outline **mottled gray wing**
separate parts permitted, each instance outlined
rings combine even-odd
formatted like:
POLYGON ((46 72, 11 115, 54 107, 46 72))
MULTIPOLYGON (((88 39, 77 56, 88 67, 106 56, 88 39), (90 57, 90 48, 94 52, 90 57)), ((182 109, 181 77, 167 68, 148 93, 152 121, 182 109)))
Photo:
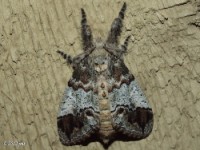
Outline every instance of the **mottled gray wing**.
POLYGON ((131 80, 129 84, 125 83, 124 83, 118 88, 113 89, 113 91, 111 97, 110 96, 112 102, 111 104, 112 112, 112 116, 113 126, 117 132, 118 131, 129 138, 126 139, 141 139, 146 137, 151 133, 153 126, 153 115, 152 110, 146 98, 138 84, 135 80, 131 80))
POLYGON ((97 98, 93 93, 93 91, 84 91, 84 89, 80 88, 76 89, 75 91, 72 87, 68 87, 65 91, 63 99, 60 105, 57 118, 58 134, 59 134, 60 140, 64 145, 70 145, 81 144, 87 139, 94 133, 98 130, 99 126, 98 113, 97 114, 98 109, 94 103, 97 102, 97 98))

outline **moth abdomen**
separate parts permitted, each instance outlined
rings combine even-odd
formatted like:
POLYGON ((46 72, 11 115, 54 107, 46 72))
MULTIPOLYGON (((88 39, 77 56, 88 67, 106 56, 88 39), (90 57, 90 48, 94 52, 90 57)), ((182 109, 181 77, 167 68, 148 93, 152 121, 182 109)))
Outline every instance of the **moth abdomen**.
POLYGON ((105 142, 109 142, 108 138, 109 138, 113 135, 114 131, 111 120, 112 120, 110 107, 110 103, 108 97, 108 84, 105 77, 101 75, 101 76, 98 77, 97 85, 98 90, 99 104, 99 109, 100 113, 99 117, 100 121, 100 125, 99 134, 101 135, 101 139, 105 142))

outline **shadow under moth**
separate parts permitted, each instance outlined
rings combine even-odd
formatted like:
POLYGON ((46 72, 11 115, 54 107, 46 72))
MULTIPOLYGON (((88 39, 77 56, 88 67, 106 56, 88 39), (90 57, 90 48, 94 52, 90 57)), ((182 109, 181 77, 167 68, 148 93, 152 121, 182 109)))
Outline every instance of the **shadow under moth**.
POLYGON ((57 52, 62 55, 66 62, 73 67, 73 74, 71 78, 68 82, 68 86, 65 91, 63 98, 60 104, 57 119, 58 132, 61 143, 68 146, 71 145, 86 145, 91 142, 98 141, 102 143, 107 148, 113 141, 118 140, 124 141, 139 140, 145 138, 151 133, 153 126, 153 112, 145 96, 134 77, 129 71, 124 63, 123 56, 127 51, 128 43, 130 36, 126 38, 123 45, 119 46, 118 38, 120 35, 122 26, 122 22, 124 18, 124 13, 126 9, 126 3, 124 3, 117 18, 115 18, 112 24, 106 41, 102 41, 99 37, 94 41, 90 27, 87 23, 86 15, 84 9, 81 9, 82 18, 81 25, 83 48, 84 52, 73 58, 70 56, 59 50, 57 52))

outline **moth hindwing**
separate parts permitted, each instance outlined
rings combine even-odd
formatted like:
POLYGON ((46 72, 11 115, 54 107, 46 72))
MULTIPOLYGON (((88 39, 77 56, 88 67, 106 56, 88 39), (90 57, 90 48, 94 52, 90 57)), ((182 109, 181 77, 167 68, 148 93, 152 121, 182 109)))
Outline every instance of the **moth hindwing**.
POLYGON ((60 104, 57 120, 58 132, 61 143, 65 145, 75 145, 80 144, 85 145, 93 141, 100 141, 105 146, 107 146, 115 140, 122 140, 126 141, 142 139, 146 137, 151 133, 153 126, 153 115, 152 110, 144 94, 133 76, 129 71, 125 64, 124 65, 123 55, 127 50, 128 43, 130 36, 127 37, 123 45, 119 46, 118 39, 120 35, 126 7, 126 3, 124 3, 117 18, 115 18, 111 26, 107 39, 103 42, 99 37, 97 40, 93 40, 92 32, 87 22, 85 10, 81 9, 82 18, 81 23, 81 29, 83 45, 83 53, 73 58, 61 51, 58 51, 68 63, 72 65, 74 70, 71 78, 69 81, 62 100, 60 104))

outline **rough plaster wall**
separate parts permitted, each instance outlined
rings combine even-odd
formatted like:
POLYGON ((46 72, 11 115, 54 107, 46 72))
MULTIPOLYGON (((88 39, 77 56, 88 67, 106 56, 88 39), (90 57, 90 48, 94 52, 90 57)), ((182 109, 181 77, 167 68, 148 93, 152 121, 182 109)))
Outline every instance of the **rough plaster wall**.
MULTIPOLYGON (((87 0, 77 1, 57 0, 0 0, 0 43, 0 149, 18 149, 14 146, 4 146, 3 142, 8 140, 26 142, 25 146, 19 146, 19 149, 46 150, 52 149, 57 150, 67 149, 68 150, 100 150, 104 148, 98 143, 92 143, 85 147, 76 146, 72 147, 65 147, 61 145, 58 138, 56 124, 56 118, 58 106, 64 90, 71 75, 72 70, 56 52, 57 49, 61 49, 74 56, 81 53, 80 24, 80 7, 85 8, 94 36, 99 36, 106 37, 112 21, 117 14, 122 5, 122 2, 113 0, 109 1, 87 0)), ((162 150, 169 150, 173 149, 182 150, 199 150, 200 144, 200 64, 200 2, 193 0, 153 0, 155 1, 141 0, 135 1, 127 0, 128 7, 125 18, 123 32, 121 41, 128 35, 133 35, 129 47, 129 52, 125 59, 128 67, 135 76, 144 90, 153 108, 154 114, 154 126, 152 134, 146 139, 134 142, 115 142, 110 146, 109 150, 153 150, 157 149, 162 150)))

